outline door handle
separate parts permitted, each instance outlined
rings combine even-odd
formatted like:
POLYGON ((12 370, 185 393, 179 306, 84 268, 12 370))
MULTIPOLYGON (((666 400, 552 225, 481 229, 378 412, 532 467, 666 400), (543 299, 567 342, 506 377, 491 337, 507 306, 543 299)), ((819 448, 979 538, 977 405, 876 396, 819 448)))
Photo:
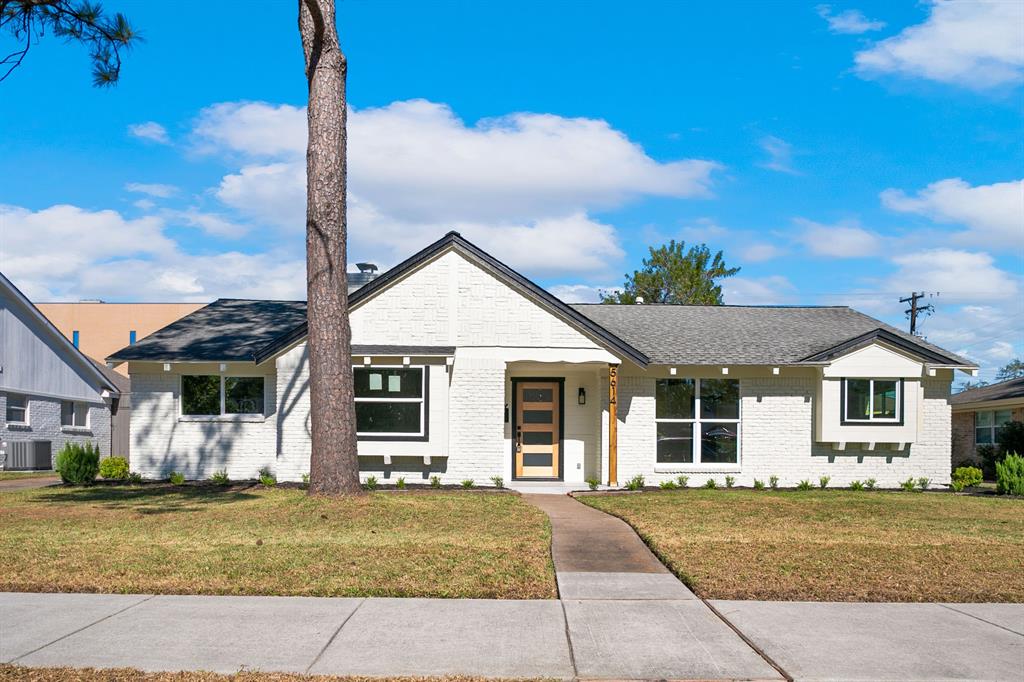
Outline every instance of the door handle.
POLYGON ((517 429, 516 436, 516 452, 521 454, 522 448, 522 433, 521 429, 517 429))

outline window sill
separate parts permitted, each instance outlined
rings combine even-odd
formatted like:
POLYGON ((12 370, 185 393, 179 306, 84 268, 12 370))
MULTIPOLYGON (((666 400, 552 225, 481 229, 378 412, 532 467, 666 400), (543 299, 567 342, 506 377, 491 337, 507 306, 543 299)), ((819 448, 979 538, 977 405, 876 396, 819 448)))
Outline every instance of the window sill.
POLYGON ((191 416, 183 415, 178 417, 178 422, 201 423, 262 423, 266 421, 265 415, 212 415, 208 416, 202 415, 191 416))
POLYGON ((741 467, 737 464, 724 465, 720 464, 686 464, 682 465, 659 465, 654 468, 655 473, 664 474, 696 474, 705 473, 709 474, 720 473, 741 473, 741 467))
POLYGON ((27 423, 12 422, 8 422, 6 426, 8 430, 15 431, 32 431, 31 426, 27 423))
POLYGON ((65 433, 81 435, 92 435, 92 430, 87 427, 79 427, 63 425, 61 427, 61 432, 65 433))

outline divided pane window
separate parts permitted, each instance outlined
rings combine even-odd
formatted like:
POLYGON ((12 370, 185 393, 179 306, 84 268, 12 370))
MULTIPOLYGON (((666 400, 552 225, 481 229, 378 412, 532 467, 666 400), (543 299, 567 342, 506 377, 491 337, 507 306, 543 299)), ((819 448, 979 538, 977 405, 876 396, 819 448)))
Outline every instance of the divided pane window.
POLYGON ((182 375, 181 380, 181 412, 185 416, 258 415, 264 414, 265 377, 249 377, 210 375, 182 375))
POLYGON ((1012 412, 1009 410, 990 410, 975 412, 975 441, 976 445, 988 444, 995 444, 1002 429, 1004 424, 1012 420, 1012 412))
POLYGON ((426 367, 410 367, 392 368, 391 367, 354 367, 355 402, 357 436, 404 436, 417 437, 425 435, 426 404, 425 397, 426 367))
POLYGON ((83 403, 71 401, 61 401, 61 426, 85 428, 87 425, 88 406, 83 403))
POLYGON ((27 406, 28 402, 26 396, 18 394, 12 394, 7 394, 6 409, 6 421, 9 423, 23 424, 27 423, 27 406))
POLYGON ((844 379, 845 402, 843 407, 845 422, 898 422, 901 418, 902 398, 901 400, 902 382, 894 379, 844 379))
POLYGON ((740 414, 739 381, 731 379, 663 379, 656 382, 656 462, 664 464, 737 464, 739 460, 739 432, 740 414))

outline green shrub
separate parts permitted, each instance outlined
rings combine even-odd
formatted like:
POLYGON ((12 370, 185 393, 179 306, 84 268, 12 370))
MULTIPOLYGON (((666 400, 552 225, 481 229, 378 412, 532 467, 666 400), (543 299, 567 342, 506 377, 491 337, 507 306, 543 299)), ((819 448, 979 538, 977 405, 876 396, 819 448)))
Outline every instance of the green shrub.
POLYGON ((728 474, 725 478, 725 483, 727 488, 731 488, 734 486, 735 482, 735 477, 728 474))
POLYGON ((981 467, 985 478, 991 480, 995 478, 995 463, 1002 460, 1002 454, 995 445, 985 444, 977 447, 977 452, 978 456, 981 461, 981 467))
POLYGON ((99 464, 99 475, 105 479, 122 481, 127 479, 129 474, 129 466, 126 458, 119 456, 110 456, 101 460, 99 464))
POLYGON ((363 485, 365 489, 369 491, 373 491, 377 489, 378 485, 378 479, 372 475, 367 477, 367 478, 363 485))
POLYGON ((996 488, 998 494, 1024 495, 1024 457, 1013 453, 1006 456, 1003 461, 996 464, 996 488))
POLYGON ((753 486, 755 490, 761 490, 765 489, 765 484, 763 480, 758 479, 754 479, 753 486))
POLYGON ((684 488, 688 486, 689 476, 685 475, 679 475, 675 478, 679 488, 684 488))
POLYGON ((853 491, 860 491, 864 489, 864 484, 859 480, 854 480, 849 484, 849 489, 853 491))
POLYGON ((310 473, 303 473, 302 476, 300 486, 303 489, 308 489, 310 484, 310 473))
POLYGON ((819 479, 819 488, 823 490, 826 489, 830 481, 830 476, 821 476, 819 479))
POLYGON ((137 485, 142 483, 144 479, 143 479, 142 475, 137 472, 130 472, 127 479, 130 484, 137 485))
POLYGON ((811 490, 813 486, 809 480, 805 479, 799 482, 797 486, 797 490, 806 491, 811 490))
POLYGON ((182 486, 185 482, 185 475, 179 472, 172 471, 169 476, 169 480, 172 484, 176 486, 182 486))
POLYGON ((900 483, 901 488, 906 491, 912 491, 916 488, 916 483, 913 477, 912 477, 900 483))
POLYGON ((926 477, 918 477, 917 482, 918 488, 923 491, 928 489, 930 482, 930 478, 926 477))
POLYGON ((504 489, 504 480, 502 476, 492 476, 490 479, 496 488, 500 489, 504 489))
POLYGON ((83 444, 66 442, 57 453, 55 468, 64 483, 70 485, 90 485, 94 482, 99 471, 100 464, 99 460, 100 456, 98 447, 91 442, 83 444))
POLYGON ((709 478, 704 485, 704 488, 709 489, 713 489, 717 488, 717 484, 714 478, 709 478))
POLYGON ((474 487, 475 483, 473 479, 465 479, 461 481, 462 488, 466 489, 470 489, 474 487))
POLYGON ((669 490, 673 489, 677 489, 678 487, 675 481, 670 479, 668 480, 664 480, 659 483, 660 488, 669 490))
POLYGON ((641 490, 645 484, 645 480, 643 475, 638 474, 631 479, 624 485, 627 490, 634 491, 641 490))
POLYGON ((219 486, 229 486, 230 480, 226 470, 221 469, 214 472, 210 479, 209 479, 212 484, 219 486))
POLYGON ((432 475, 430 478, 430 486, 433 488, 441 488, 441 481, 440 477, 436 475, 432 475))
POLYGON ((864 488, 867 490, 873 490, 876 488, 877 482, 875 478, 869 478, 864 481, 864 488))
POLYGON ((396 488, 400 490, 406 489, 406 482, 405 477, 399 477, 396 481, 396 488))
POLYGON ((597 490, 600 484, 600 480, 596 478, 589 478, 585 480, 590 490, 597 490))
POLYGON ((272 487, 276 485, 277 481, 276 477, 270 469, 269 467, 265 466, 258 471, 258 479, 261 484, 266 487, 272 487))
POLYGON ((964 488, 977 485, 982 482, 983 478, 981 469, 971 466, 962 466, 953 471, 951 482, 951 486, 954 491, 961 492, 964 488))
POLYGON ((769 477, 769 485, 773 490, 777 490, 779 486, 779 476, 773 475, 769 477))
POLYGON ((1004 455, 1014 453, 1019 453, 1024 452, 1024 422, 1018 421, 1011 421, 1003 424, 996 438, 999 445, 999 449, 1004 455))

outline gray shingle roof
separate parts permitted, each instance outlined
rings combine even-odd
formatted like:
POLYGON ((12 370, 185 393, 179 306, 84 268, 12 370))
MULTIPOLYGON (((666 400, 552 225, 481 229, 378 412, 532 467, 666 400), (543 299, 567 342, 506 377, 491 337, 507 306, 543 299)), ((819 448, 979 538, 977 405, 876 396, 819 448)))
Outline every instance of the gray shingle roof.
POLYGON ((306 322, 306 302, 232 299, 219 299, 146 337, 135 344, 122 349, 108 358, 114 361, 253 361, 258 351, 306 322))
POLYGON ((847 307, 738 306, 633 305, 575 304, 574 308, 650 357, 654 364, 706 365, 711 364, 786 364, 800 362, 856 338, 881 329, 924 351, 940 355, 951 364, 969 365, 973 363, 847 307))
POLYGON ((951 396, 950 404, 966 404, 986 401, 1001 400, 1024 397, 1024 377, 1019 377, 994 384, 962 391, 951 396))

